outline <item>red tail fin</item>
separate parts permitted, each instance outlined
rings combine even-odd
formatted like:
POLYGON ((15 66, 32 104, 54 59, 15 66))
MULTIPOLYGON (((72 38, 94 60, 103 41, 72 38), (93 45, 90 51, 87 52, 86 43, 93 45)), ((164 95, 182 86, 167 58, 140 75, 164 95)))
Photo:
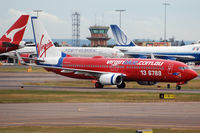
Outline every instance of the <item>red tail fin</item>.
POLYGON ((11 27, 1 38, 0 41, 14 43, 12 44, 16 44, 18 45, 22 39, 24 34, 25 29, 28 21, 29 15, 22 15, 11 27))

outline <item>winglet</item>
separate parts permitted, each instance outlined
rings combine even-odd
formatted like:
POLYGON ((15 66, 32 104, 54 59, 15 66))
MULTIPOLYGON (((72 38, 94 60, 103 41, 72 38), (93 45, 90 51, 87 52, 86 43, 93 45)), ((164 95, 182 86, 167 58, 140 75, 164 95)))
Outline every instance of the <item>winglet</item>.
POLYGON ((110 25, 114 38, 117 44, 117 46, 137 46, 134 42, 129 39, 128 38, 120 28, 116 25, 110 25))

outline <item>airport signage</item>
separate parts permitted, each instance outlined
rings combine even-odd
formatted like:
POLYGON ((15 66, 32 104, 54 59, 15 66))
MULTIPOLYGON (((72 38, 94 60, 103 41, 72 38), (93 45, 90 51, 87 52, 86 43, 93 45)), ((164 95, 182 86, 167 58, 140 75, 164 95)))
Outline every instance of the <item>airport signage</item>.
POLYGON ((160 99, 175 99, 176 98, 175 94, 171 94, 167 93, 168 94, 162 93, 160 93, 160 99))

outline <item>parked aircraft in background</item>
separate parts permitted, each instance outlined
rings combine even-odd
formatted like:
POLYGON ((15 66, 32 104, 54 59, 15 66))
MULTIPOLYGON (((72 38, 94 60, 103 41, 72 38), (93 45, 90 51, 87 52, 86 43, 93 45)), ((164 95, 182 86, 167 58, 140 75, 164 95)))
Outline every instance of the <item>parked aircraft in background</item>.
POLYGON ((126 36, 124 32, 116 25, 110 25, 115 40, 117 44, 118 45, 113 48, 119 49, 121 51, 126 55, 128 55, 132 57, 141 58, 146 58, 150 56, 151 56, 152 53, 155 57, 163 59, 178 60, 178 61, 187 62, 200 61, 200 47, 199 43, 191 45, 181 46, 151 46, 153 47, 138 46, 126 36))
POLYGON ((116 57, 114 58, 119 58, 124 57, 124 53, 117 49, 110 48, 106 47, 63 47, 65 48, 61 47, 56 47, 56 49, 72 56, 79 57, 86 57, 101 56, 113 58, 116 57))
MULTIPOLYGON (((197 73, 191 69, 185 64, 180 62, 168 60, 154 59, 141 59, 119 58, 104 58, 100 56, 90 57, 74 57, 68 56, 64 53, 57 50, 53 44, 47 32, 43 26, 37 18, 36 16, 31 18, 33 29, 36 46, 37 54, 37 59, 35 59, 37 65, 44 68, 49 71, 65 76, 75 78, 96 80, 95 87, 98 88, 103 88, 104 85, 117 85, 118 88, 125 88, 125 81, 135 81, 143 85, 152 85, 158 82, 173 82, 177 83, 177 89, 181 89, 180 85, 186 83, 197 76, 197 73)), ((25 64, 19 54, 17 52, 17 55, 22 64, 25 64)))
MULTIPOLYGON (((70 55, 74 57, 86 57, 101 56, 113 58, 120 58, 124 57, 124 52, 123 54, 120 50, 106 47, 56 47, 54 48, 60 51, 70 55)), ((17 52, 19 53, 21 57, 26 58, 32 58, 36 56, 36 51, 35 47, 23 47, 25 48, 18 49, 17 52)), ((18 58, 16 57, 16 53, 15 51, 11 51, 3 54, 0 54, 0 56, 7 56, 11 58, 18 58)))
POLYGON ((22 15, 9 29, 0 39, 0 53, 4 53, 9 51, 16 50, 16 49, 24 47, 25 43, 22 39, 24 34, 29 17, 29 15, 22 15))

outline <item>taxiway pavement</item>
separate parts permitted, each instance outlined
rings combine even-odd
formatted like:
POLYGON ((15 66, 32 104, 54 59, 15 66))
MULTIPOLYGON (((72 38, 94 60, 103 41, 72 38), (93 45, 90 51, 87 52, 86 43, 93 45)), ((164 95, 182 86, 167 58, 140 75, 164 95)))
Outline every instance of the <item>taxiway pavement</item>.
POLYGON ((37 103, 15 104, 0 104, 0 126, 18 126, 27 125, 34 126, 32 125, 47 126, 96 126, 104 126, 119 127, 142 128, 175 128, 200 129, 200 102, 177 102, 175 103, 37 103))
POLYGON ((146 88, 131 88, 119 89, 105 86, 104 88, 97 89, 93 87, 78 87, 62 86, 64 87, 56 86, 38 86, 28 85, 24 85, 25 82, 43 82, 48 81, 46 82, 55 81, 64 81, 62 82, 69 81, 76 81, 80 79, 75 79, 61 76, 54 73, 48 72, 4 72, 0 72, 0 89, 21 89, 21 86, 23 86, 23 89, 30 90, 53 90, 72 91, 88 91, 92 92, 107 91, 114 91, 125 92, 129 91, 142 92, 158 92, 162 93, 166 92, 171 93, 200 93, 200 89, 192 90, 189 89, 187 90, 164 89, 159 89, 155 87, 154 89, 146 88))
MULTIPOLYGON (((49 125, 78 126, 108 126, 121 127, 144 128, 185 128, 189 129, 191 128, 200 129, 200 102, 164 102, 160 103, 40 103, 4 104, 0 104, 0 126, 39 125, 49 125)), ((0 89, 20 89, 24 82, 33 82, 56 81, 72 81, 78 79, 73 79, 65 77, 60 76, 53 73, 37 73, 17 72, 0 72, 0 89)), ((97 89, 85 87, 62 87, 40 86, 24 86, 24 89, 32 89, 55 90, 85 91, 122 91, 157 92, 162 92, 185 93, 200 93, 200 90, 183 90, 179 91, 172 89, 165 90, 157 89, 149 89, 145 88, 139 89, 138 88, 122 89, 111 88, 97 89)))

